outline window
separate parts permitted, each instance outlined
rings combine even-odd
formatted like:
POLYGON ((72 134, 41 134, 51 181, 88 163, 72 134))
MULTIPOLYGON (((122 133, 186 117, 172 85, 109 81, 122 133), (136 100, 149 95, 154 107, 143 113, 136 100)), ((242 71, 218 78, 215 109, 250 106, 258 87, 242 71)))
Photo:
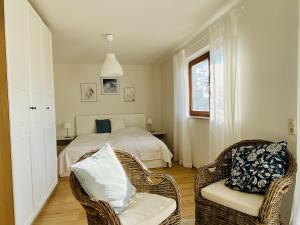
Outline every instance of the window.
POLYGON ((210 86, 209 88, 210 82, 210 61, 209 52, 189 62, 189 89, 190 111, 190 116, 209 117, 210 115, 209 109, 210 105, 210 86))

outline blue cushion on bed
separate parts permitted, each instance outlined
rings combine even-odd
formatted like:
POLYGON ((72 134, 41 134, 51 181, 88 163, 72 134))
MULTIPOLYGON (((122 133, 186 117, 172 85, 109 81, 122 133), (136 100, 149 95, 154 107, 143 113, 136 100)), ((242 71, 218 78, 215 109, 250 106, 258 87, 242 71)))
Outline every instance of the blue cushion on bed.
POLYGON ((111 123, 109 119, 106 119, 102 120, 95 120, 96 124, 96 127, 97 133, 111 133, 111 123))

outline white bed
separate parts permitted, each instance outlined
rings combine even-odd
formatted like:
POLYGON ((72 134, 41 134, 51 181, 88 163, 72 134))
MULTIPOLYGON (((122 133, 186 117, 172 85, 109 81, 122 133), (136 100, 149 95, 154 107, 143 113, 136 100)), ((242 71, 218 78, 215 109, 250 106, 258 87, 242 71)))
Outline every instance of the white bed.
POLYGON ((173 156, 169 149, 162 141, 155 137, 145 129, 146 125, 146 114, 125 114, 123 115, 100 115, 76 116, 76 130, 77 138, 66 147, 58 156, 59 168, 59 173, 60 177, 69 176, 70 171, 69 168, 85 153, 101 147, 106 143, 110 143, 114 147, 126 150, 137 157, 149 168, 164 167, 171 166, 171 159, 173 156), (113 118, 118 118, 124 121, 126 127, 115 131, 110 134, 96 134, 95 119, 111 119, 113 118))

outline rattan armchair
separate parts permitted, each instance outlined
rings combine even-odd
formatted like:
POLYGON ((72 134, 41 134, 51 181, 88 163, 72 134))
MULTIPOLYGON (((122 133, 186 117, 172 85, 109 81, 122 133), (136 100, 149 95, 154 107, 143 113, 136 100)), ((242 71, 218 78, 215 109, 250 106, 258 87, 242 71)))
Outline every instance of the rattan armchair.
MULTIPOLYGON (((176 182, 171 176, 152 172, 147 169, 138 159, 128 152, 120 150, 114 150, 126 173, 130 181, 134 185, 138 192, 148 192, 146 193, 156 194, 167 197, 172 198, 176 201, 177 207, 175 211, 166 219, 160 225, 176 225, 180 224, 181 218, 181 204, 179 191, 176 182)), ((95 201, 90 198, 81 186, 74 173, 71 172, 70 177, 70 183, 72 191, 75 197, 86 211, 87 219, 89 225, 122 225, 122 224, 118 216, 109 204, 103 201, 95 201)), ((82 156, 79 160, 80 161, 94 154, 97 151, 92 151, 82 156)))
POLYGON ((283 195, 289 190, 295 178, 297 168, 295 160, 291 153, 289 151, 289 168, 286 174, 283 178, 276 181, 271 184, 264 198, 263 203, 259 211, 259 216, 256 217, 245 214, 230 208, 225 207, 216 203, 203 198, 201 195, 201 189, 213 183, 229 177, 232 162, 231 159, 231 153, 233 148, 257 143, 266 144, 272 143, 272 142, 261 140, 247 140, 236 143, 224 150, 219 156, 216 161, 211 164, 200 167, 196 176, 195 189, 196 219, 196 225, 271 225, 276 225, 283 224, 280 218, 280 207, 283 195))

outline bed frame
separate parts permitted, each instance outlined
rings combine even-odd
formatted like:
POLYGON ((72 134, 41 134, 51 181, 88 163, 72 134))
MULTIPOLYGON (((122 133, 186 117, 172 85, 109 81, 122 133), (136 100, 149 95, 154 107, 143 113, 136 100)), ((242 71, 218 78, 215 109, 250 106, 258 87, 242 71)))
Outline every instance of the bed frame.
POLYGON ((104 114, 100 114, 98 115, 77 115, 76 118, 76 135, 82 135, 87 134, 96 133, 96 129, 95 120, 98 119, 110 119, 114 118, 123 119, 124 122, 126 127, 135 127, 146 128, 146 114, 110 114, 102 115, 104 114))
MULTIPOLYGON (((94 133, 96 133, 96 129, 95 120, 98 119, 110 119, 114 118, 123 119, 124 122, 126 127, 138 127, 146 129, 146 118, 147 118, 146 114, 108 114, 102 115, 104 114, 94 115, 77 115, 76 118, 76 136, 94 133)), ((160 160, 152 160, 148 161, 143 161, 143 162, 147 167, 148 168, 156 168, 167 167, 168 165, 164 161, 160 160)))

